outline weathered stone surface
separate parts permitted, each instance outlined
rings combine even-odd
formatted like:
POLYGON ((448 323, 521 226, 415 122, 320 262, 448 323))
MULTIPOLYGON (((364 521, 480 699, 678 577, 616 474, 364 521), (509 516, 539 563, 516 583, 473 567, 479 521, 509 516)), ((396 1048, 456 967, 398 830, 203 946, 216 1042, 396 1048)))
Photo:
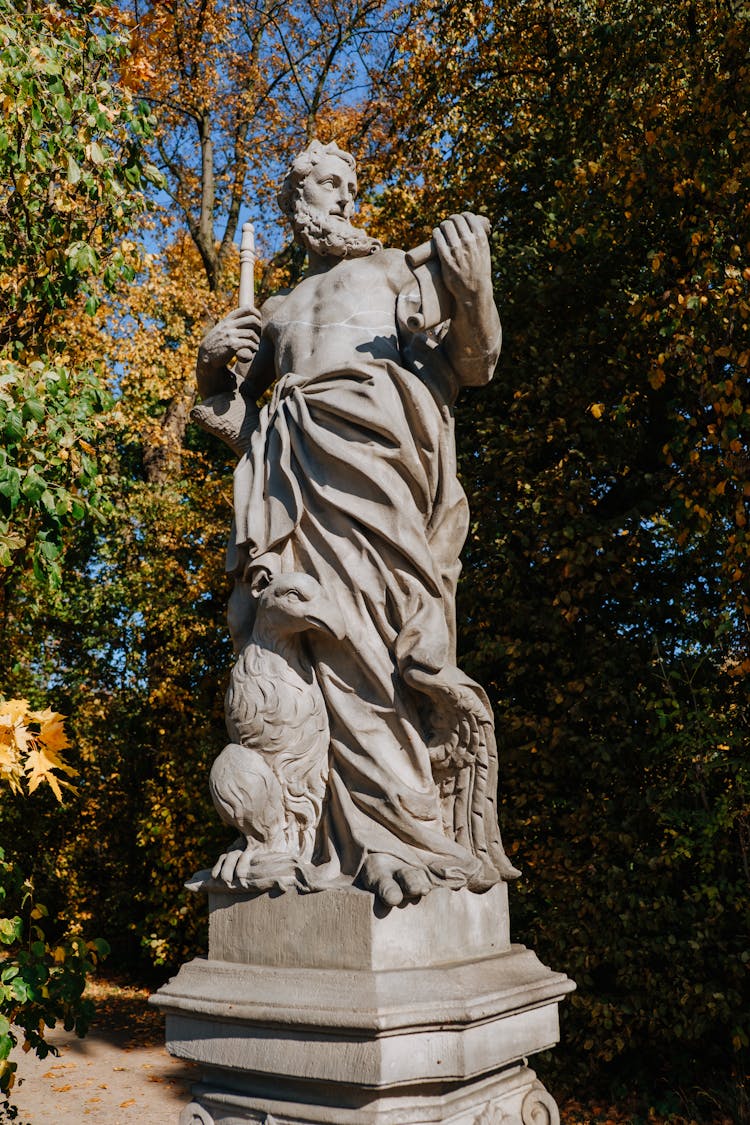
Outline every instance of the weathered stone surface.
POLYGON ((209 891, 209 959, 220 961, 304 969, 402 969, 454 963, 497 954, 510 948, 506 884, 498 884, 483 895, 437 889, 419 904, 417 925, 413 903, 389 909, 373 909, 372 895, 353 887, 311 895, 285 894, 267 898, 246 895, 241 898, 218 891, 209 891))
POLYGON ((501 328, 492 293, 487 220, 468 213, 447 218, 412 254, 387 248, 350 224, 357 184, 353 159, 335 146, 312 143, 294 163, 278 197, 308 255, 308 272, 293 290, 272 296, 260 310, 241 307, 215 326, 201 343, 196 373, 205 398, 194 416, 238 452, 228 567, 236 582, 228 614, 238 655, 225 705, 230 742, 213 767, 210 786, 217 810, 241 836, 214 865, 214 877, 235 889, 319 889, 355 880, 389 906, 443 887, 481 891, 516 874, 501 845, 496 813, 497 759, 492 711, 484 690, 456 666, 455 591, 469 510, 456 473, 452 407, 461 388, 489 382, 500 351, 501 328), (252 400, 274 383, 272 401, 256 412, 252 400))
POLYGON ((485 895, 437 890, 422 900, 377 917, 371 896, 355 889, 249 898, 216 894, 209 958, 190 961, 154 998, 167 1017, 167 1044, 173 1055, 202 1064, 207 1093, 199 1094, 200 1105, 233 1107, 216 1121, 258 1121, 267 1112, 281 1121, 380 1122, 389 1125, 411 1120, 472 1122, 491 1101, 493 1114, 504 1101, 485 1092, 491 1078, 509 1106, 520 1104, 532 1086, 522 1060, 558 1042, 558 1001, 575 986, 564 975, 550 971, 525 947, 508 943, 506 888, 498 885, 485 895), (409 1117, 418 1105, 423 1116, 409 1117))
POLYGON ((415 1086, 396 1097, 385 1094, 369 1095, 359 1100, 345 1099, 340 1105, 327 1098, 325 1090, 305 1091, 300 1096, 284 1097, 269 1090, 263 1096, 238 1090, 226 1091, 207 1082, 195 1087, 196 1100, 184 1112, 180 1125, 307 1125, 559 1125, 560 1118, 555 1102, 528 1066, 515 1066, 491 1078, 455 1087, 435 1089, 424 1085, 415 1086))
POLYGON ((559 1037, 557 1002, 569 988, 568 979, 543 967, 532 952, 519 946, 495 959, 436 969, 376 973, 321 970, 282 970, 196 960, 184 965, 178 979, 160 991, 160 1006, 167 1014, 167 1038, 170 1051, 179 1057, 235 1070, 371 1087, 389 1087, 425 1081, 457 1081, 481 1075, 555 1045, 559 1037))

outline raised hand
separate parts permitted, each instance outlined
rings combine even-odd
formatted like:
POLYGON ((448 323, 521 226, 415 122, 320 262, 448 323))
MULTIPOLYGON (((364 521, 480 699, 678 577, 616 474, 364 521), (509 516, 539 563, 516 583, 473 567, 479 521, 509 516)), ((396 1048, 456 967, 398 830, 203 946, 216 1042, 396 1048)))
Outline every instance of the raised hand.
POLYGON ((500 351, 502 336, 500 322, 493 295, 490 252, 486 219, 470 213, 451 216, 433 231, 433 240, 441 265, 443 282, 454 298, 455 305, 447 334, 442 345, 461 385, 481 386, 491 379, 500 351))
POLYGON ((199 348, 197 364, 197 374, 199 387, 204 395, 213 393, 220 388, 221 375, 227 365, 235 356, 246 363, 253 358, 259 347, 261 328, 261 314, 255 307, 245 307, 234 310, 214 326, 204 337, 199 348))
POLYGON ((489 243, 486 231, 486 220, 468 212, 451 216, 433 230, 433 241, 441 262, 441 271, 445 285, 458 301, 470 299, 483 290, 491 292, 491 268, 489 243))

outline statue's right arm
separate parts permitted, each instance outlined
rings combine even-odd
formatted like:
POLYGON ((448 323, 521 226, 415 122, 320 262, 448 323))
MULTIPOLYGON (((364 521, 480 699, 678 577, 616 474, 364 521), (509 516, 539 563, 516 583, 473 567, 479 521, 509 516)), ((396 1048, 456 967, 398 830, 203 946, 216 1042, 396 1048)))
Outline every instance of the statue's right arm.
POLYGON ((289 290, 283 290, 266 299, 261 310, 262 324, 266 327, 261 332, 255 355, 245 377, 245 381, 249 391, 249 395, 257 401, 277 377, 274 346, 269 327, 272 316, 284 301, 288 294, 289 290))
POLYGON ((252 359, 252 371, 260 350, 261 334, 261 314, 255 307, 248 307, 235 310, 215 325, 204 337, 199 348, 196 371, 199 393, 205 398, 230 389, 234 386, 234 378, 227 366, 233 357, 242 352, 241 359, 252 359))

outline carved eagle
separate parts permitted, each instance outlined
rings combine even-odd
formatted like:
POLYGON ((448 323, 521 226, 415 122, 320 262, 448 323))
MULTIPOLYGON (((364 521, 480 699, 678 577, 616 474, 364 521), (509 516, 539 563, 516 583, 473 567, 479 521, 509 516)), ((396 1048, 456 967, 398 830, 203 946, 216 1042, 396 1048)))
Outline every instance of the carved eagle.
POLYGON ((225 702, 227 728, 231 741, 214 762, 209 781, 212 798, 221 818, 241 832, 245 846, 225 854, 215 865, 214 874, 230 882, 236 875, 238 882, 264 856, 286 856, 306 863, 312 856, 328 776, 329 726, 324 700, 305 647, 304 634, 320 630, 340 639, 345 635, 342 613, 317 580, 300 572, 274 576, 260 595, 251 638, 242 649, 233 668, 225 702))

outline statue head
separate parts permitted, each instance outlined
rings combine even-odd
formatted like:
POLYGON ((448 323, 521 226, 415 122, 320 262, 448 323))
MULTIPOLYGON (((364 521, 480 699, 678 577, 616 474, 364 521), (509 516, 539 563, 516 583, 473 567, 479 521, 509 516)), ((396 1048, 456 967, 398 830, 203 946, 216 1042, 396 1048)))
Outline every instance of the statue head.
POLYGON ((351 224, 357 187, 355 160, 351 154, 343 150, 334 142, 325 145, 314 139, 301 154, 293 161, 277 198, 282 211, 291 222, 297 239, 310 251, 315 252, 324 258, 347 258, 364 256, 381 248, 382 244, 351 224))

